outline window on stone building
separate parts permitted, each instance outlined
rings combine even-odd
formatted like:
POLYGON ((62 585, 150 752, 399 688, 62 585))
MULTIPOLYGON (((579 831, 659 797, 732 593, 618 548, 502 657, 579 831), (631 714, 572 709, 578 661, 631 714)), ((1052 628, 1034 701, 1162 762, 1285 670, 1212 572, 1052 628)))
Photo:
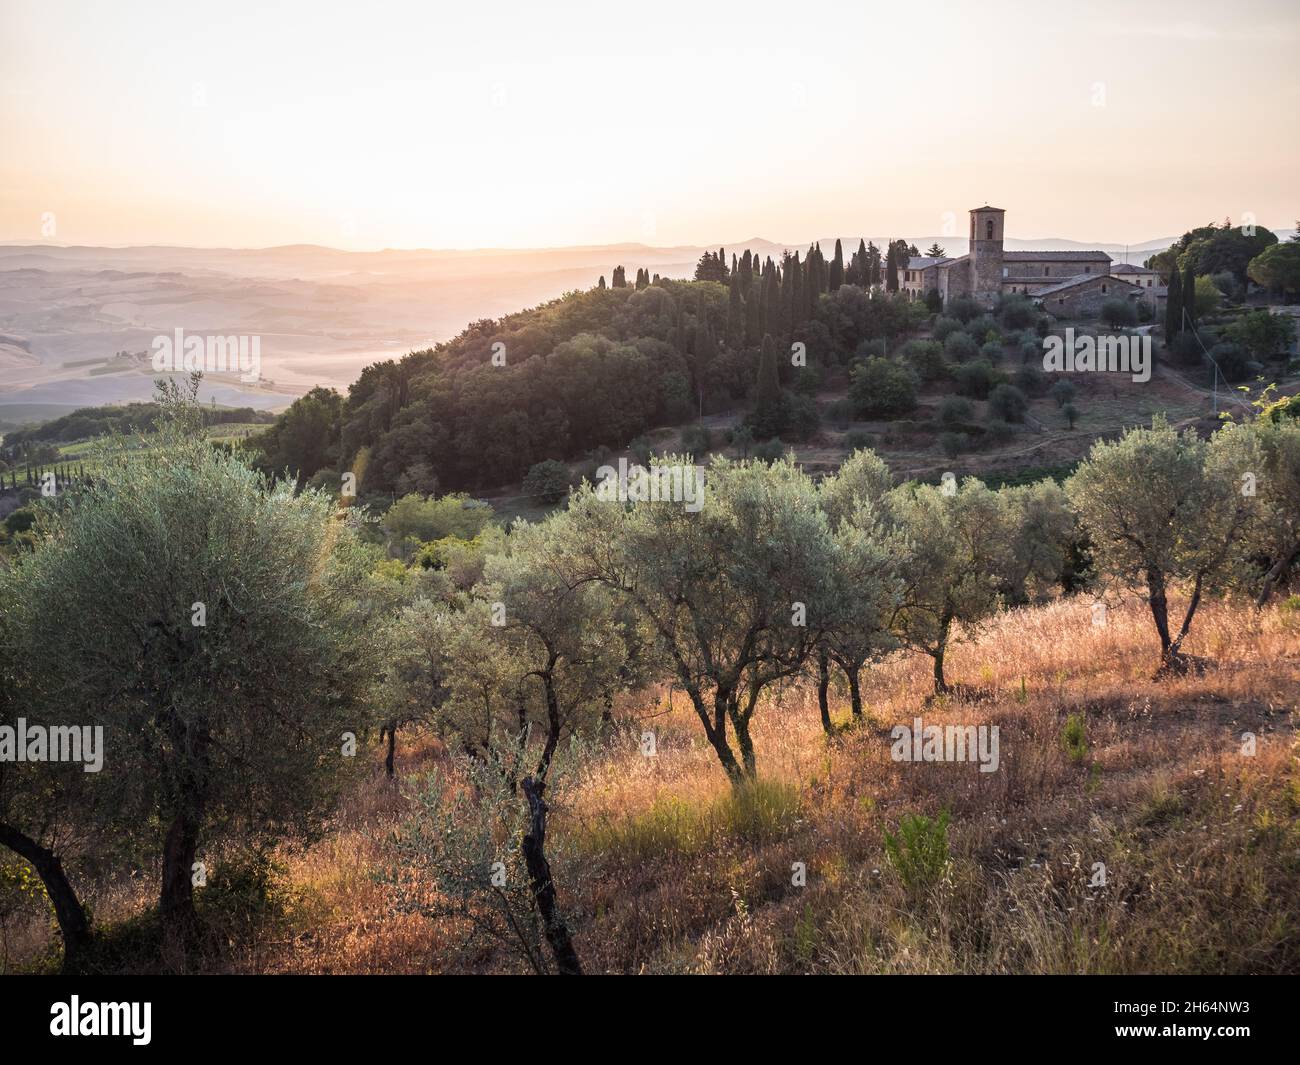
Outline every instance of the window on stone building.
POLYGON ((991 219, 986 222, 986 239, 992 240, 994 235, 994 223, 991 219))
POLYGON ((1050 267, 1045 267, 1044 270, 1044 276, 1050 276, 1050 267))

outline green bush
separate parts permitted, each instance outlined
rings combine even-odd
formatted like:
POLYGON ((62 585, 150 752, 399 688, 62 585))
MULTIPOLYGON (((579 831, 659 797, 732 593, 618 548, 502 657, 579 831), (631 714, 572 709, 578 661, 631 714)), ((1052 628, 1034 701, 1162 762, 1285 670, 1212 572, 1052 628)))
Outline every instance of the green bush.
POLYGON ((906 889, 914 895, 921 894, 936 885, 943 877, 951 861, 947 830, 950 819, 950 813, 945 808, 935 820, 923 814, 905 815, 900 819, 897 836, 885 831, 884 838, 886 855, 906 889))
POLYGON ((973 407, 968 399, 958 396, 947 396, 941 402, 937 411, 937 419, 942 425, 953 426, 970 422, 973 417, 973 407))
MULTIPOLYGON (((570 487, 570 473, 566 464, 557 460, 549 459, 532 465, 525 477, 522 485, 524 493, 544 503, 551 504, 558 502, 566 496, 570 487)), ((432 540, 437 537, 427 537, 432 540)))
POLYGON ((1134 304, 1125 299, 1113 298, 1103 302, 1100 311, 1101 321, 1112 328, 1132 327, 1138 323, 1138 311, 1134 304))
POLYGON ((977 301, 964 296, 950 300, 947 309, 948 314, 963 323, 967 323, 984 313, 984 307, 977 301))
POLYGON ((917 405, 917 376, 906 368, 882 358, 872 358, 853 367, 849 395, 859 413, 866 418, 890 417, 908 412, 917 405))
POLYGON ((976 360, 954 367, 952 374, 957 391, 961 394, 978 399, 985 399, 997 380, 992 365, 983 360, 976 360))
POLYGON ((1068 715, 1061 734, 1061 742, 1063 748, 1071 760, 1076 763, 1082 762, 1088 753, 1088 745, 1086 737, 1086 725, 1083 713, 1075 713, 1068 715))
POLYGON ((979 345, 967 332, 956 332, 949 335, 944 342, 944 352, 948 359, 955 362, 964 362, 975 357, 978 353, 979 345))
POLYGON ((1199 337, 1194 330, 1183 330, 1169 344, 1169 349, 1179 363, 1188 366, 1197 366, 1203 362, 1205 354, 1212 342, 1208 337, 1199 337))
POLYGON ((966 324, 966 331, 976 343, 981 345, 990 340, 1001 340, 1001 335, 997 323, 991 316, 984 314, 972 320, 966 324))
POLYGON ((939 447, 947 457, 953 458, 962 453, 967 447, 969 443, 969 437, 964 432, 942 432, 938 438, 939 447))
POLYGON ((1077 391, 1075 384, 1071 380, 1063 378, 1057 381, 1050 389, 1050 394, 1059 407, 1064 407, 1074 399, 1077 391))
POLYGON ((1001 420, 1016 423, 1023 421, 1028 408, 1028 403, 1024 393, 1014 386, 1007 384, 999 384, 989 393, 989 410, 1001 420))
POLYGON ((1001 298, 996 312, 1003 325, 1010 329, 1024 329, 1033 325, 1037 314, 1032 302, 1024 296, 1014 295, 1001 298))
POLYGON ((782 458, 786 449, 780 438, 774 437, 753 447, 750 457, 770 464, 782 458))
POLYGON ((943 377, 947 369, 947 364, 944 357, 942 345, 936 341, 927 341, 913 340, 904 347, 902 354, 903 359, 918 375, 923 381, 933 381, 943 377))
POLYGON ((1013 377, 1014 384, 1027 395, 1034 395, 1041 394, 1046 384, 1046 376, 1040 368, 1032 363, 1026 363, 1017 369, 1013 377))
POLYGON ((931 331, 933 339, 938 342, 942 343, 951 335, 962 331, 962 325, 960 321, 953 317, 941 315, 936 319, 931 331))
POLYGON ((681 433, 681 450, 699 460, 712 448, 713 444, 712 434, 707 427, 700 425, 691 425, 683 429, 681 433))

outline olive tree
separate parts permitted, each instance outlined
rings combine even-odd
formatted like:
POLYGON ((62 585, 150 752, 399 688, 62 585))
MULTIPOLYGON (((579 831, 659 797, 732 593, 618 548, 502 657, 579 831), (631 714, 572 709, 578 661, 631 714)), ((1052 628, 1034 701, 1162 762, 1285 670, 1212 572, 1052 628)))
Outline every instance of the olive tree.
MULTIPOLYGON (((705 492, 699 506, 664 498, 637 502, 615 501, 586 484, 572 495, 562 527, 569 580, 606 584, 635 606, 655 636, 675 678, 689 698, 709 742, 733 785, 754 777, 757 768, 750 727, 762 693, 770 684, 798 673, 818 635, 813 605, 826 599, 833 554, 830 531, 811 480, 787 457, 768 465, 758 460, 735 462, 717 456, 707 468, 705 492)), ((653 460, 655 475, 669 479, 690 460, 665 456, 653 460)))
POLYGON ((629 654, 610 590, 600 583, 573 579, 562 564, 559 531, 565 519, 561 516, 540 524, 518 523, 510 536, 510 553, 489 557, 482 582, 475 589, 475 597, 488 605, 489 624, 484 631, 484 654, 503 654, 514 665, 510 685, 524 697, 519 706, 534 708, 531 721, 543 743, 532 776, 542 785, 561 737, 598 720, 611 690, 616 686, 629 654))
POLYGON ((903 573, 903 598, 896 625, 902 644, 932 657, 934 689, 936 695, 950 690, 944 672, 945 657, 957 622, 968 638, 979 623, 997 611, 1001 603, 1000 591, 1009 565, 1012 541, 1006 508, 998 494, 973 477, 958 485, 953 480, 942 486, 905 484, 893 490, 884 500, 890 521, 911 546, 903 573))
MULTIPOLYGON (((85 855, 95 837, 87 812, 104 792, 97 773, 86 773, 86 763, 64 762, 16 761, 16 750, 0 761, 0 843, 31 865, 41 881, 55 915, 63 945, 63 971, 75 972, 91 936, 90 916, 74 884, 73 862, 85 855)), ((74 721, 55 707, 29 699, 29 673, 53 666, 45 659, 27 660, 20 654, 20 631, 17 610, 17 573, 0 566, 0 727, 12 730, 17 745, 20 718, 26 726, 38 729, 73 726, 74 721)))
POLYGON ((1185 673, 1188 663, 1180 650, 1204 595, 1227 582, 1249 513, 1248 498, 1241 493, 1236 450, 1221 433, 1213 447, 1190 430, 1179 433, 1158 417, 1150 429, 1132 429, 1115 442, 1098 441, 1066 486, 1068 498, 1092 544, 1099 575, 1123 586, 1139 585, 1143 589, 1160 642, 1160 674, 1185 673), (1185 584, 1189 598, 1180 624, 1171 627, 1168 598, 1173 584, 1185 584))
POLYGON ((347 759, 345 733, 367 726, 371 709, 367 697, 374 664, 369 638, 359 626, 355 592, 362 562, 351 528, 336 519, 330 497, 269 481, 236 457, 213 448, 196 432, 193 406, 176 402, 168 425, 144 447, 104 461, 94 482, 55 513, 41 547, 16 571, 15 608, 19 660, 52 664, 27 673, 24 697, 39 715, 70 715, 76 722, 105 728, 105 762, 98 786, 112 793, 94 806, 104 834, 141 838, 156 854, 161 876, 159 904, 166 933, 183 943, 196 925, 192 873, 201 846, 214 849, 225 841, 257 844, 314 833, 329 807, 347 759))
POLYGON ((827 602, 817 618, 821 636, 816 652, 818 700, 823 729, 832 732, 828 700, 829 668, 832 663, 843 673, 849 691, 852 719, 856 722, 862 719, 861 672, 870 661, 882 657, 898 645, 893 631, 902 602, 903 572, 910 546, 903 535, 884 522, 883 501, 893 483, 887 466, 873 451, 859 450, 818 486, 818 497, 832 527, 832 560, 827 602))
POLYGON ((1252 590, 1257 604, 1263 607, 1300 558, 1300 421, 1283 417, 1273 420, 1265 417, 1243 425, 1227 425, 1216 434, 1215 444, 1225 455, 1229 475, 1238 477, 1239 490, 1247 501, 1248 520, 1244 536, 1245 549, 1252 557, 1261 561, 1262 576, 1253 575, 1257 582, 1252 590))
POLYGON ((1012 537, 1010 549, 1005 556, 1005 594, 1009 600, 1019 603, 1044 600, 1066 571, 1076 525, 1064 490, 1055 480, 1045 479, 1028 485, 1009 487, 998 491, 1004 507, 1005 526, 1012 537))

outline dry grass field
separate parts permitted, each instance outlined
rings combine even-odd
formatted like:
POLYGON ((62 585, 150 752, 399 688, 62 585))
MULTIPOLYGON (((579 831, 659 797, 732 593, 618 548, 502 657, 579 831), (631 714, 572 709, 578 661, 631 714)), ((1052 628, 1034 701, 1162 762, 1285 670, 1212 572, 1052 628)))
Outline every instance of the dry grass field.
MULTIPOLYGON (((872 670, 865 685, 867 720, 828 739, 821 729, 811 686, 791 685, 760 710, 756 738, 760 781, 733 794, 685 701, 666 690, 647 692, 619 708, 619 725, 553 790, 549 847, 560 899, 587 972, 1103 973, 1300 972, 1300 772, 1296 749, 1300 685, 1300 613, 1292 602, 1262 612, 1226 603, 1209 603, 1198 616, 1187 650, 1214 663, 1200 676, 1153 681, 1156 646, 1144 605, 1135 599, 1111 605, 1104 627, 1094 626, 1090 600, 1077 599, 1007 612, 953 650, 949 675, 960 682, 961 696, 929 702, 929 663, 900 653, 872 670), (890 729, 921 715, 927 723, 999 726, 1000 768, 983 774, 974 763, 892 761, 890 729), (909 814, 939 815, 949 812, 949 859, 929 881, 909 883, 884 843, 909 814), (656 736, 655 757, 640 753, 645 731, 656 736), (1258 737, 1254 755, 1243 753, 1243 733, 1258 737), (804 863, 806 885, 794 886, 796 863, 804 863)), ((204 910, 213 931, 203 969, 241 972, 375 973, 520 970, 520 961, 486 943, 464 948, 466 929, 454 920, 431 921, 401 905, 390 876, 402 863, 392 843, 423 775, 448 756, 432 737, 408 736, 399 750, 397 781, 385 780, 378 760, 363 769, 323 840, 277 856, 270 885, 223 884, 204 910)), ((154 896, 152 877, 95 888, 90 899, 109 948, 126 967, 154 896)), ((39 970, 55 953, 53 929, 30 919, 5 925, 6 967, 39 970)))

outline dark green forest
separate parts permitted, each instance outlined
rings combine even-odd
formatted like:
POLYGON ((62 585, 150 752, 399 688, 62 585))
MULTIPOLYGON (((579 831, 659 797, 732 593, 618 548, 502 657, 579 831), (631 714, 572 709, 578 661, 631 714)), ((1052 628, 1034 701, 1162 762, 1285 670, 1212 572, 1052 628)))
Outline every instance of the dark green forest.
MULTIPOLYGON (((798 338, 812 373, 798 373, 798 388, 806 392, 860 358, 880 354, 924 320, 927 308, 891 296, 887 268, 885 289, 864 287, 881 281, 880 251, 862 245, 846 264, 839 241, 830 259, 816 246, 776 261, 705 252, 692 281, 664 280, 641 269, 631 284, 618 269, 611 285, 600 285, 497 320, 479 320, 446 344, 367 367, 345 396, 319 387, 295 403, 271 430, 254 439, 266 470, 322 480, 356 467, 365 494, 477 490, 518 480, 537 462, 578 458, 601 448, 623 448, 646 430, 748 405, 757 392, 765 342, 779 376, 776 409, 756 435, 804 435, 817 425, 811 401, 783 389, 796 379, 793 357, 778 357, 798 338)), ((909 251, 891 246, 886 261, 909 251)))

